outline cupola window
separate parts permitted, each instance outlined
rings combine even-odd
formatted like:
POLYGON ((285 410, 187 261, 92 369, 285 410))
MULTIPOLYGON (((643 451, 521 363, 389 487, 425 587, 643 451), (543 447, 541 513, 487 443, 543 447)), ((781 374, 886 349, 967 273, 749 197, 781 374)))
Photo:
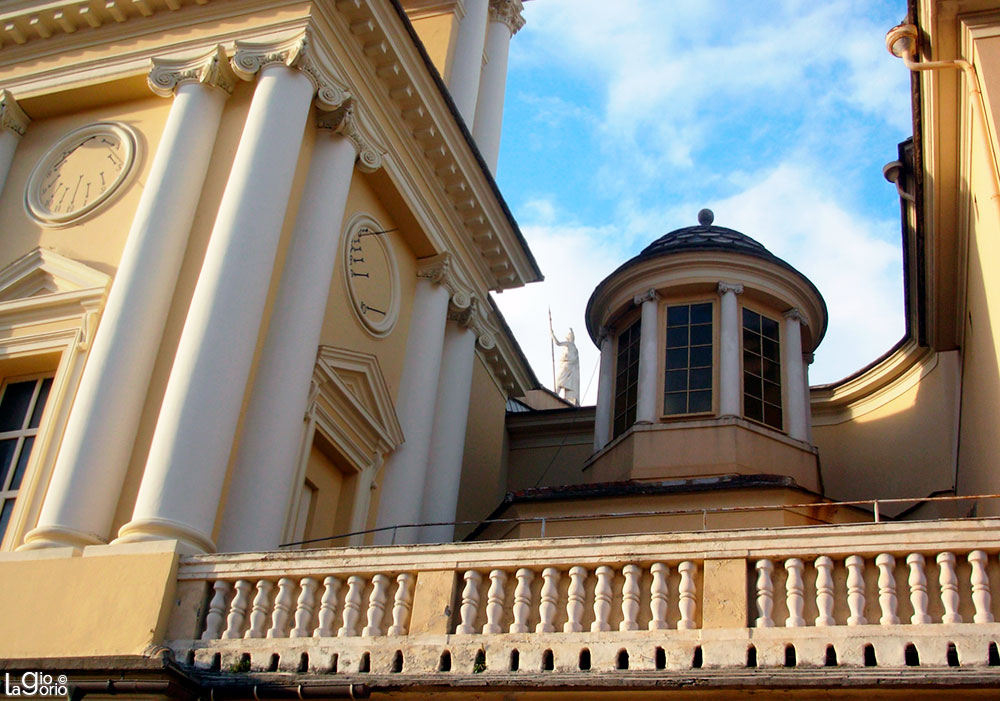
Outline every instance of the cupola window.
POLYGON ((666 353, 664 393, 664 415, 677 415, 708 412, 712 409, 713 358, 712 302, 672 306, 667 307, 666 353))
POLYGON ((614 406, 613 437, 621 435, 634 423, 636 418, 640 335, 641 322, 637 320, 618 336, 614 406))
POLYGON ((742 314, 743 338, 743 393, 744 417, 779 430, 783 428, 781 397, 781 368, 780 361, 779 322, 744 307, 742 314))

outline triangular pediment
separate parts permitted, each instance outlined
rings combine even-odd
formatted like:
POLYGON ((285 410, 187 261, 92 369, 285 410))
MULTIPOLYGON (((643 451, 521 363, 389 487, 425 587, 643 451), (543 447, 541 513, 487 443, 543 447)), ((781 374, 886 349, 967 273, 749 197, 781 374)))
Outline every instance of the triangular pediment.
POLYGON ((87 265, 46 249, 37 248, 13 262, 0 271, 0 302, 7 302, 52 294, 107 287, 111 280, 109 276, 87 265))
POLYGON ((374 355, 328 346, 320 346, 315 376, 320 394, 325 396, 329 403, 337 406, 342 420, 349 422, 355 432, 367 433, 372 437, 377 435, 384 448, 391 451, 403 442, 403 434, 396 415, 392 398, 377 360, 374 355))

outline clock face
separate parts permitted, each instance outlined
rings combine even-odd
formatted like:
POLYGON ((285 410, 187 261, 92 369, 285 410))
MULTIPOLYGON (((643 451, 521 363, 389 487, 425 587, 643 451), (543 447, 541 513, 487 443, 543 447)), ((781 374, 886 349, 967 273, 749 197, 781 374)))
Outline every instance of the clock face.
POLYGON ((30 215, 42 224, 49 226, 61 226, 80 220, 108 201, 127 179, 135 162, 136 141, 132 133, 121 125, 110 123, 96 123, 71 132, 58 141, 36 165, 29 179, 25 199, 25 205, 30 215))
POLYGON ((359 216, 349 224, 346 231, 344 253, 346 282, 355 315, 367 330, 377 336, 385 336, 393 329, 398 313, 398 277, 390 243, 388 238, 392 233, 367 216, 359 216))

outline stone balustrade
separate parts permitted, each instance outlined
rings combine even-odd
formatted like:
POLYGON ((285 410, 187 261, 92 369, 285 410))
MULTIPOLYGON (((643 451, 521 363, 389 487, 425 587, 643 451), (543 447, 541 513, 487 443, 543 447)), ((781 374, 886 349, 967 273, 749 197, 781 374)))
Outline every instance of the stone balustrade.
POLYGON ((965 520, 783 528, 631 536, 573 538, 190 556, 180 560, 177 605, 169 625, 167 644, 182 662, 206 669, 358 675, 438 675, 574 673, 776 667, 1000 666, 995 588, 1000 582, 1000 519, 965 520))

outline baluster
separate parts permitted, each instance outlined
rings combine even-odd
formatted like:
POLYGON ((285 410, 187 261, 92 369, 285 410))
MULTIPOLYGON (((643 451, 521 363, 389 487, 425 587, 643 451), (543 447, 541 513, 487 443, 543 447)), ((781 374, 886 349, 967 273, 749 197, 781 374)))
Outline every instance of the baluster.
POLYGON ((535 629, 535 633, 546 633, 555 631, 554 621, 558 596, 558 583, 560 576, 558 569, 550 567, 544 569, 542 574, 543 584, 540 593, 539 615, 540 619, 535 629))
POLYGON ((945 613, 942 617, 942 623, 962 623, 962 618, 958 611, 959 602, 958 583, 955 568, 955 557, 953 553, 947 552, 941 552, 936 559, 940 569, 939 576, 939 582, 941 590, 941 598, 945 613))
POLYGON ((865 601, 864 562, 863 558, 857 555, 853 555, 846 558, 845 563, 848 569, 847 587, 848 591, 848 605, 850 613, 846 624, 850 626, 867 625, 867 621, 864 615, 865 601))
POLYGON ((786 583, 786 603, 789 614, 785 622, 785 627, 802 627, 806 624, 802 615, 804 604, 804 594, 803 573, 804 565, 802 560, 798 558, 790 558, 784 563, 787 574, 786 583))
POLYGON ((289 578, 280 578, 278 584, 278 592, 272 614, 271 627, 266 634, 267 638, 285 637, 285 631, 294 598, 294 593, 295 581, 289 578))
POLYGON ((459 634, 471 634, 475 632, 474 626, 480 600, 479 587, 482 577, 480 573, 470 569, 464 574, 465 585, 462 595, 460 611, 461 621, 455 632, 459 634))
POLYGON ((773 584, 772 580, 773 562, 767 558, 756 561, 755 568, 757 572, 756 589, 756 603, 759 614, 755 622, 756 627, 761 628, 773 627, 774 623, 772 618, 773 604, 773 584))
POLYGON ((411 586, 413 581, 413 575, 408 573, 400 573, 396 579, 397 583, 392 612, 393 625, 387 630, 387 635, 406 635, 412 604, 411 586))
POLYGON ((880 625, 898 625, 900 621, 897 615, 897 602, 896 585, 894 576, 895 558, 890 554, 883 553, 877 556, 876 564, 879 569, 878 585, 879 589, 879 601, 881 610, 880 625))
POLYGON ((250 604, 250 593, 252 586, 250 582, 246 580, 238 580, 235 584, 236 594, 231 603, 227 623, 227 627, 221 637, 224 639, 237 639, 241 638, 242 629, 247 610, 250 604))
POLYGON ((679 601, 680 619, 677 625, 677 629, 693 629, 697 626, 694 618, 696 609, 696 587, 694 577, 697 567, 695 563, 688 561, 684 561, 678 567, 681 577, 679 587, 679 601))
POLYGON ((911 624, 924 624, 931 623, 931 618, 927 612, 928 603, 927 586, 925 571, 925 560, 923 554, 913 553, 908 556, 906 561, 910 568, 908 582, 910 590, 910 600, 914 612, 911 617, 911 624))
POLYGON ((633 564, 624 565, 623 572, 624 580, 622 590, 622 611, 623 619, 618 626, 620 631, 638 630, 637 619, 640 607, 639 602, 641 568, 633 564))
POLYGON ((513 614, 514 620, 509 629, 509 633, 527 633, 529 629, 527 623, 530 612, 531 596, 531 583, 534 577, 533 571, 526 568, 521 568, 516 571, 515 576, 517 580, 514 596, 513 614))
POLYGON ((601 566, 596 569, 595 574, 597 578, 595 585, 594 613, 595 619, 591 625, 591 632, 598 632, 611 630, 608 622, 611 606, 613 570, 607 566, 601 566))
POLYGON ((651 619, 648 626, 649 630, 663 630, 668 628, 667 618, 668 602, 668 585, 669 567, 660 561, 651 566, 652 579, 650 589, 650 601, 651 619))
POLYGON ((361 576, 353 575, 348 578, 348 591, 346 596, 342 618, 342 626, 337 633, 337 637, 350 637, 357 636, 357 625, 360 615, 362 592, 365 584, 365 580, 361 576))
POLYGON ((989 587, 989 581, 986 569, 988 562, 988 555, 980 549, 969 553, 968 560, 972 568, 971 576, 972 596, 975 609, 974 623, 986 623, 995 621, 991 610, 991 595, 989 587))
POLYGON ((213 585, 214 593, 209 605, 208 612, 206 616, 206 627, 201 636, 201 640, 214 640, 220 638, 227 608, 227 604, 232 584, 223 580, 216 580, 213 585))
POLYGON ((258 581, 256 588, 257 591, 252 604, 249 627, 244 636, 246 639, 261 638, 265 637, 265 627, 271 610, 270 603, 270 596, 273 589, 273 583, 267 580, 263 579, 258 581))
POLYGON ((491 585, 488 591, 486 612, 487 616, 487 621, 483 628, 483 634, 502 634, 503 603, 504 605, 506 574, 503 570, 495 569, 490 572, 491 585))
POLYGON ((834 586, 832 574, 833 560, 828 556, 820 556, 815 560, 816 576, 817 606, 818 614, 814 623, 817 627, 835 626, 835 620, 832 614, 834 606, 834 586))
POLYGON ((315 608, 315 594, 319 583, 316 579, 305 577, 300 582, 300 591, 294 616, 295 626, 290 633, 290 638, 310 637, 312 619, 315 608))
POLYGON ((369 599, 367 613, 367 624, 362 631, 362 637, 376 637, 381 635, 381 624, 387 599, 389 579, 387 575, 379 573, 372 577, 372 589, 369 599))
POLYGON ((569 633, 583 631, 582 620, 584 607, 585 589, 585 583, 587 576, 587 570, 581 566, 574 566, 569 570, 570 584, 567 591, 567 602, 566 606, 567 620, 564 624, 563 631, 569 633))
POLYGON ((341 584, 340 580, 332 576, 328 576, 323 581, 324 591, 321 601, 320 609, 318 617, 318 625, 313 633, 313 637, 334 637, 334 626, 336 618, 336 602, 341 584))

